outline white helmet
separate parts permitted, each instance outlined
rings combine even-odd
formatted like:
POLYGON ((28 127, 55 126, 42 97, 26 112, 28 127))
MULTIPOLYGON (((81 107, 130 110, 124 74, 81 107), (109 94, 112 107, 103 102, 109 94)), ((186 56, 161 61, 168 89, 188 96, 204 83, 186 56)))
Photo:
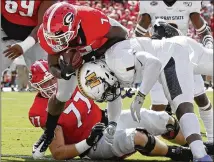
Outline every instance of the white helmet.
POLYGON ((79 87, 81 93, 87 97, 99 102, 109 101, 113 101, 114 100, 120 96, 120 85, 117 79, 107 66, 105 62, 101 60, 96 60, 98 61, 89 62, 84 64, 77 72, 78 87, 79 87))

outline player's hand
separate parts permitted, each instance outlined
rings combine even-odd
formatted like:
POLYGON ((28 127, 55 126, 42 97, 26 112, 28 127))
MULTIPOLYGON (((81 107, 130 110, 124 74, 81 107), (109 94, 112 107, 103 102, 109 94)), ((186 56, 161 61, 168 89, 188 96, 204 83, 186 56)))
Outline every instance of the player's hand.
POLYGON ((104 132, 104 137, 106 142, 110 145, 114 144, 113 143, 114 137, 114 135, 116 131, 117 123, 112 121, 111 121, 107 127, 104 132))
POLYGON ((54 136, 54 132, 50 134, 51 133, 48 133, 45 131, 40 138, 33 146, 32 155, 34 159, 41 159, 43 156, 44 158, 45 152, 52 141, 54 136))
POLYGON ((7 49, 3 52, 5 55, 5 57, 9 57, 8 58, 13 60, 18 57, 22 55, 23 54, 23 50, 21 46, 17 44, 12 45, 6 46, 9 48, 7 49))
POLYGON ((103 131, 105 130, 105 126, 104 123, 97 123, 92 129, 90 134, 88 138, 86 139, 86 143, 90 146, 92 146, 96 144, 103 135, 103 131))
POLYGON ((213 43, 211 42, 207 42, 205 46, 205 47, 209 49, 213 49, 213 43))
POLYGON ((143 94, 139 91, 138 92, 138 93, 135 97, 134 101, 131 103, 131 107, 130 108, 132 117, 134 121, 140 122, 141 118, 140 114, 140 110, 143 104, 145 99, 145 95, 143 94))
POLYGON ((67 64, 62 60, 60 60, 60 64, 58 65, 60 65, 61 73, 61 78, 66 79, 64 80, 69 80, 74 74, 75 76, 75 70, 72 66, 72 65, 67 64))

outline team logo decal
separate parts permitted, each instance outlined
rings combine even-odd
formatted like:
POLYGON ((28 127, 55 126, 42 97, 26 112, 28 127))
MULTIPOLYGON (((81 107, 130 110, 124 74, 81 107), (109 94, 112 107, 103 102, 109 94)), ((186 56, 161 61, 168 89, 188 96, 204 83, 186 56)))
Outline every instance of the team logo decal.
POLYGON ((153 1, 149 4, 152 6, 155 6, 159 3, 157 1, 153 1))
POLYGON ((72 13, 67 13, 64 18, 64 25, 68 26, 69 24, 73 22, 74 18, 74 14, 72 13))
POLYGON ((92 73, 85 77, 86 81, 85 85, 88 86, 92 87, 91 88, 95 87, 100 84, 101 84, 100 80, 98 79, 95 72, 92 73))
POLYGON ((188 7, 191 7, 192 6, 192 2, 183 2, 184 5, 188 7))

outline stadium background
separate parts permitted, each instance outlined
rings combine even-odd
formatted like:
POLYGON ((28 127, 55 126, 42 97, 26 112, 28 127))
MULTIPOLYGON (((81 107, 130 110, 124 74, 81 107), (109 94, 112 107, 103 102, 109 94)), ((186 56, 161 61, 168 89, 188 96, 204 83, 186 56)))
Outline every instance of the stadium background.
MULTIPOLYGON (((16 93, 14 92, 2 93, 2 124, 1 128, 2 134, 2 152, 1 154, 2 156, 1 161, 32 161, 31 157, 31 153, 32 145, 37 139, 41 134, 42 131, 31 126, 27 116, 29 107, 30 107, 34 97, 36 93, 34 93, 24 92, 32 88, 25 82, 26 85, 21 88, 17 87, 16 83, 14 83, 15 90, 19 89, 18 90, 26 93, 16 93)), ((84 5, 93 7, 102 11, 108 16, 117 20, 129 29, 130 36, 132 36, 136 23, 138 15, 139 8, 138 1, 129 1, 117 0, 111 1, 107 0, 97 1, 87 1, 69 0, 69 1, 78 5, 84 5)), ((213 34, 214 27, 213 8, 213 0, 209 1, 206 1, 202 7, 201 14, 207 22, 211 29, 213 34)), ((11 73, 9 69, 8 71, 3 73, 2 77, 4 82, 2 85, 3 91, 11 91, 11 89, 5 88, 5 86, 10 87, 11 85, 11 73)), ((151 158, 143 157, 138 154, 129 158, 132 159, 140 159, 146 161, 155 160, 153 161, 162 160, 168 160, 165 158, 151 158)), ((191 23, 188 32, 188 36, 189 36, 199 41, 199 39, 191 23)), ((123 104, 127 109, 130 104, 131 99, 125 99, 123 104)), ((211 92, 207 92, 208 96, 213 104, 213 93, 211 89, 211 92)), ((145 107, 149 107, 150 103, 150 99, 148 98, 145 103, 145 107)), ((200 119, 201 124, 202 132, 204 134, 204 128, 200 119)), ((24 64, 19 62, 18 64, 24 65, 21 68, 25 68, 24 64)), ((28 76, 28 72, 24 70, 25 75, 28 76)), ((104 108, 106 104, 101 104, 101 107, 104 108)), ((15 79, 17 83, 19 78, 19 77, 15 79)), ((195 112, 198 114, 197 107, 195 112)), ((17 67, 13 70, 17 71, 17 67)), ((46 160, 50 161, 49 157, 46 160)))

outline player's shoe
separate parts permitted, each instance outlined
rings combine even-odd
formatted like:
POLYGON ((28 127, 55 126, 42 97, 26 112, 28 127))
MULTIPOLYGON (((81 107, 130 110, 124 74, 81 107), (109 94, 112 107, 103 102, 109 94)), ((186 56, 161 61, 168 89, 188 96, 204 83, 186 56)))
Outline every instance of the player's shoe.
POLYGON ((180 146, 181 147, 175 146, 169 146, 172 151, 171 155, 169 157, 174 161, 192 161, 193 159, 192 153, 190 149, 191 148, 188 148, 180 146))
POLYGON ((204 157, 198 159, 194 159, 193 162, 212 162, 213 160, 209 155, 205 155, 204 157))
POLYGON ((48 136, 46 132, 47 131, 45 131, 40 138, 33 146, 32 155, 34 159, 40 159, 44 157, 45 153, 45 152, 48 148, 48 147, 52 141, 53 137, 54 136, 48 136))

